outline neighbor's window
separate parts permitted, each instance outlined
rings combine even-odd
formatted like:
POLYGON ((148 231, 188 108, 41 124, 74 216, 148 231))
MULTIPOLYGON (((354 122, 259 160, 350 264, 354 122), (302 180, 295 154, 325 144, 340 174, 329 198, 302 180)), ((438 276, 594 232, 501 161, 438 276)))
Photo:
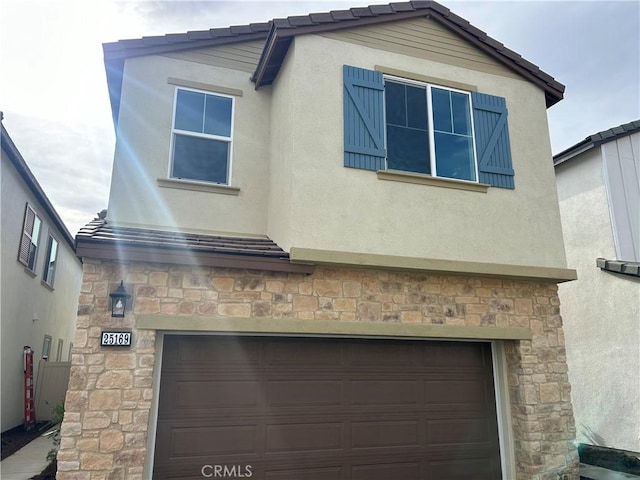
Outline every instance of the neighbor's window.
POLYGON ((56 357, 56 362, 61 362, 62 360, 63 347, 64 343, 63 339, 59 339, 58 342, 56 357))
POLYGON ((23 227, 19 249, 18 260, 30 270, 35 272, 35 268, 37 257, 38 244, 41 225, 41 220, 31 206, 27 205, 24 218, 23 227))
POLYGON ((476 161, 474 151, 470 93, 416 82, 385 77, 384 93, 385 97, 387 168, 391 169, 471 181, 477 181, 476 161))
POLYGON ((172 178, 193 180, 223 184, 229 184, 231 157, 233 113, 233 97, 178 88, 176 92, 173 131, 171 173, 172 178))
POLYGON ((52 337, 49 335, 45 335, 44 338, 43 342, 42 359, 46 361, 50 360, 49 359, 52 341, 52 337))
POLYGON ((46 261, 43 276, 43 281, 49 285, 49 286, 53 287, 54 280, 57 261, 58 242, 50 233, 48 237, 47 248, 46 261))

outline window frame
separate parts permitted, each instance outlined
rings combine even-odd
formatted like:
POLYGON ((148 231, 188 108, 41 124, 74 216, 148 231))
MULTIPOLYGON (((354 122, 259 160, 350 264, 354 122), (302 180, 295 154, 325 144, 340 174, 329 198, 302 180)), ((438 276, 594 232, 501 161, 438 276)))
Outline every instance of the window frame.
POLYGON ((171 133, 168 172, 168 179, 189 182, 197 183, 205 185, 218 185, 231 186, 232 182, 233 150, 233 146, 235 115, 235 104, 237 99, 232 95, 181 86, 175 86, 174 90, 173 107, 171 125, 171 133), (173 172, 175 163, 174 160, 175 141, 176 135, 204 139, 228 143, 228 152, 226 170, 226 182, 218 182, 174 176, 173 172), (180 90, 198 93, 207 96, 226 98, 231 99, 231 105, 230 132, 229 137, 178 129, 175 129, 176 115, 178 104, 178 94, 180 90))
POLYGON ((43 270, 42 281, 47 285, 52 288, 54 284, 55 279, 55 275, 57 268, 57 260, 59 248, 59 243, 53 234, 49 231, 48 235, 46 252, 45 259, 45 264, 43 270), (51 251, 53 243, 55 241, 56 248, 54 257, 52 262, 51 255, 51 251), (50 274, 51 266, 53 262, 53 269, 50 274))
POLYGON ((17 260, 24 265, 26 270, 33 273, 36 273, 37 260, 39 249, 40 238, 42 230, 42 220, 33 207, 27 202, 25 209, 22 228, 19 245, 17 260), (26 262, 21 252, 23 251, 22 246, 26 236, 29 240, 29 250, 26 262), (29 212, 32 212, 34 216, 33 224, 30 233, 26 231, 29 212), (37 221, 38 223, 38 231, 34 242, 34 232, 37 221), (33 257, 31 253, 33 247, 35 247, 33 254, 33 257))
POLYGON ((383 94, 384 146, 386 152, 385 161, 385 170, 392 172, 397 171, 410 174, 477 184, 480 183, 479 176, 479 164, 476 148, 476 135, 474 121, 474 114, 473 99, 470 91, 463 90, 434 83, 416 80, 389 74, 383 74, 383 83, 384 87, 383 94), (427 127, 429 146, 429 163, 430 173, 428 174, 407 170, 396 170, 388 168, 388 148, 386 100, 386 90, 387 80, 394 83, 417 86, 425 89, 427 108, 427 127), (433 116, 432 88, 463 94, 468 98, 468 114, 471 132, 471 153, 473 158, 474 172, 475 180, 471 180, 453 177, 441 176, 437 175, 437 161, 435 149, 435 132, 433 116))

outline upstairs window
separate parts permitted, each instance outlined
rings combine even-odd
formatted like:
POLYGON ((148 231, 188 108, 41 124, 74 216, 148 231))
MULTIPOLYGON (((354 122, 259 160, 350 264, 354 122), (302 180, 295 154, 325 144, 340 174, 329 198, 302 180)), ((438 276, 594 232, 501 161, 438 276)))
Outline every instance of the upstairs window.
POLYGON ((19 249, 18 257, 18 261, 22 263, 25 267, 34 272, 36 264, 39 238, 41 225, 41 220, 33 209, 27 204, 24 218, 23 227, 19 249))
POLYGON ((385 82, 385 91, 387 168, 430 175, 472 181, 477 179, 475 155, 473 145, 473 131, 471 117, 471 103, 469 93, 444 88, 387 78, 385 82))
POLYGON ((233 97, 178 88, 176 91, 173 129, 171 170, 170 174, 172 178, 207 182, 219 184, 230 184, 230 178, 233 114, 233 97))
POLYGON ((496 187, 511 189, 515 188, 505 98, 473 91, 469 92, 396 77, 384 77, 381 72, 345 65, 343 69, 344 90, 343 99, 344 123, 344 166, 354 168, 378 171, 385 170, 398 170, 436 177, 442 177, 486 184, 496 187))
POLYGON ((43 281, 50 286, 53 287, 54 280, 57 261, 58 243, 56 239, 49 233, 47 245, 47 251, 45 259, 45 263, 43 277, 43 281))

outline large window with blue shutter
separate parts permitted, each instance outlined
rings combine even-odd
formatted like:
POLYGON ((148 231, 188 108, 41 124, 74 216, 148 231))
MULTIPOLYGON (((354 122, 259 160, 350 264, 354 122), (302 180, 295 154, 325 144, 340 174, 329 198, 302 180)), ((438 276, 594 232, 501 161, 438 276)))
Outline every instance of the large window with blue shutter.
POLYGON ((395 170, 481 183, 504 188, 514 188, 505 98, 459 90, 385 75, 379 72, 348 66, 344 66, 345 166, 373 170, 395 170))

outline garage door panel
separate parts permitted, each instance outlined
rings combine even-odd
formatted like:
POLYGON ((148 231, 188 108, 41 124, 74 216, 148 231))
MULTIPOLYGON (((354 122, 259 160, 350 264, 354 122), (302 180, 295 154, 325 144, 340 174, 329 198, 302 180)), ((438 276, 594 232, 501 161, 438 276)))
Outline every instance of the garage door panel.
POLYGON ((428 479, 466 480, 470 479, 471 472, 473 480, 490 480, 500 478, 498 473, 495 469, 492 461, 487 459, 477 459, 465 460, 455 459, 446 461, 435 461, 430 463, 428 471, 429 473, 428 479))
POLYGON ((342 480, 367 479, 438 480, 500 478, 500 460, 491 363, 490 344, 445 342, 254 337, 249 338, 166 336, 162 367, 154 472, 153 478, 203 478, 199 470, 206 464, 252 466, 252 479, 287 480, 342 480), (232 358, 214 366, 214 356, 203 354, 214 351, 229 353, 232 358), (191 348, 190 338, 197 338, 192 348, 202 353, 181 355, 191 348))
POLYGON ((392 368, 396 366, 401 366, 405 368, 415 367, 421 365, 420 351, 412 345, 403 345, 396 342, 389 342, 381 341, 375 344, 368 342, 353 343, 346 348, 347 362, 351 367, 363 367, 376 370, 392 368))
MULTIPOLYGON (((305 469, 283 470, 265 471, 263 478, 267 480, 338 480, 342 479, 342 469, 339 465, 334 467, 318 468, 305 469)), ((256 472, 259 474, 262 472, 256 472)))
POLYGON ((256 367, 260 362, 259 340, 255 339, 244 339, 239 342, 237 337, 218 337, 215 348, 211 348, 211 342, 208 337, 188 336, 169 336, 165 341, 165 345, 168 349, 169 355, 173 356, 172 363, 175 367, 225 369, 231 366, 240 367, 256 367))
POLYGON ((486 382, 481 379, 470 379, 466 380, 449 380, 425 381, 425 395, 427 404, 458 404, 465 403, 477 405, 485 404, 487 400, 486 382))
POLYGON ((351 403, 354 405, 374 405, 395 406, 408 405, 412 404, 416 405, 421 403, 421 385, 419 380, 352 380, 350 383, 351 403))
POLYGON ((257 381, 227 381, 216 381, 198 382, 194 381, 186 382, 176 382, 175 395, 175 403, 174 408, 179 409, 229 407, 247 406, 258 407, 258 397, 259 385, 257 381))
POLYGON ((343 398, 343 383, 341 379, 327 380, 297 379, 291 380, 267 380, 267 407, 282 407, 295 406, 300 407, 325 406, 330 405, 334 406, 342 404, 343 398))
POLYGON ((385 463, 362 465, 353 466, 351 472, 351 480, 387 480, 410 479, 419 479, 424 477, 421 474, 421 462, 414 462, 412 463, 398 463, 394 464, 385 463))
POLYGON ((351 445, 353 449, 379 447, 419 446, 420 442, 420 421, 416 420, 400 420, 394 421, 391 420, 387 421, 363 421, 351 423, 351 445))
POLYGON ((292 366, 297 369, 303 366, 311 366, 315 369, 319 367, 334 366, 339 367, 343 365, 343 350, 340 345, 324 342, 313 342, 301 344, 297 344, 287 341, 282 341, 274 340, 264 345, 266 366, 292 366))
POLYGON ((427 421, 427 441, 429 445, 447 445, 477 443, 485 443, 487 438, 491 438, 491 427, 489 421, 485 418, 479 418, 475 419, 461 419, 431 420, 427 421))
POLYGON ((343 423, 320 423, 280 424, 267 425, 266 430, 266 446, 265 450, 267 454, 289 452, 294 452, 319 453, 323 451, 334 450, 340 450, 344 448, 343 441, 343 423))
POLYGON ((443 366, 449 369, 457 367, 466 367, 474 369, 481 369, 487 366, 491 366, 490 359, 487 365, 487 351, 478 348, 478 344, 474 342, 456 342, 455 355, 451 356, 451 346, 446 342, 439 343, 434 343, 427 349, 422 349, 421 351, 424 364, 434 366, 443 366))

